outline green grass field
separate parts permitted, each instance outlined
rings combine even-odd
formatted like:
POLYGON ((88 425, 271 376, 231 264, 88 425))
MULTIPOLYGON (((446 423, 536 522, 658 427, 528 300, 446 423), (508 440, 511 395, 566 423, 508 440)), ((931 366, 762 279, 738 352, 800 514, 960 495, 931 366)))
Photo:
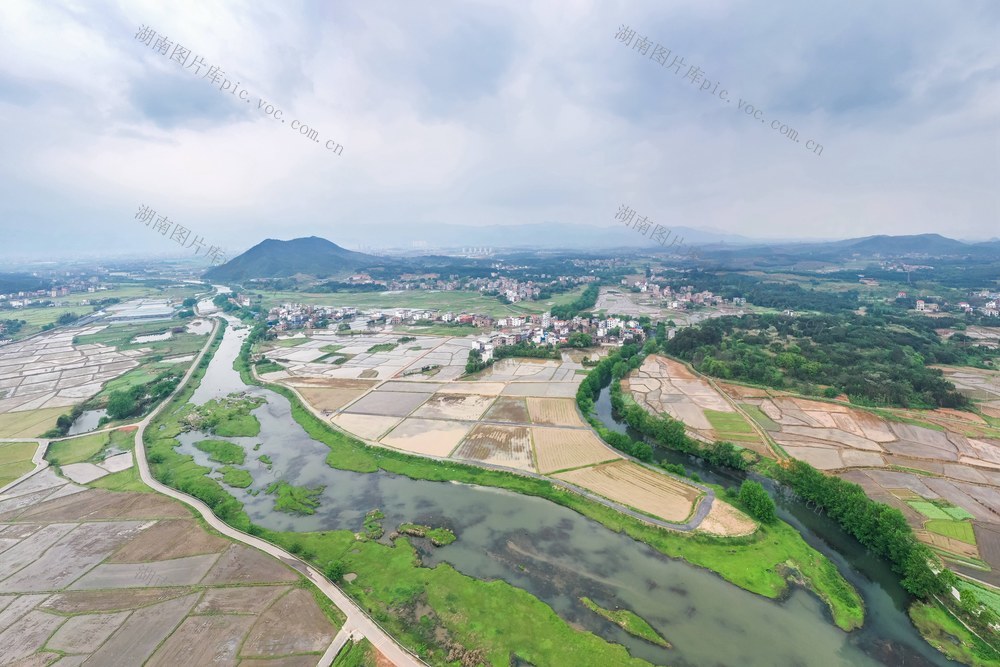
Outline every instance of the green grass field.
POLYGON ((557 295, 552 300, 521 302, 514 304, 502 304, 494 297, 484 296, 478 292, 458 291, 440 291, 412 290, 391 293, 377 292, 347 292, 325 293, 290 292, 261 292, 264 306, 268 308, 290 302, 312 305, 327 305, 333 307, 352 306, 360 308, 377 308, 384 309, 401 308, 426 309, 483 314, 495 317, 523 314, 535 314, 545 312, 555 305, 570 303, 582 294, 584 286, 571 291, 557 295))
POLYGON ((281 347, 285 348, 297 346, 309 341, 309 339, 305 337, 297 337, 293 338, 277 339, 269 342, 277 347, 281 347))
POLYGON ((945 507, 941 509, 953 518, 957 520, 970 519, 974 518, 972 514, 963 508, 959 507, 945 507))
POLYGON ((952 517, 947 513, 936 505, 928 501, 908 501, 907 503, 915 510, 929 519, 942 520, 950 520, 952 517))
POLYGON ((56 465, 65 465, 87 461, 102 451, 109 442, 109 433, 99 433, 98 434, 86 435, 50 443, 45 455, 46 460, 56 465))
POLYGON ((926 522, 924 527, 928 531, 974 545, 976 544, 975 536, 971 522, 967 521, 933 519, 926 522))
POLYGON ((702 411, 721 440, 751 442, 759 442, 759 437, 750 424, 748 424, 743 416, 736 412, 724 412, 707 409, 702 411))
POLYGON ((34 465, 31 460, 38 446, 34 441, 24 443, 0 443, 0 487, 3 487, 33 469, 34 465))
POLYGON ((97 488, 115 491, 129 491, 147 493, 153 493, 153 490, 142 482, 137 469, 134 465, 131 468, 110 474, 87 484, 90 488, 97 488))
POLYGON ((460 325, 456 326, 441 324, 421 326, 394 325, 393 332, 441 336, 449 336, 460 337, 472 334, 480 333, 483 331, 471 325, 460 325))

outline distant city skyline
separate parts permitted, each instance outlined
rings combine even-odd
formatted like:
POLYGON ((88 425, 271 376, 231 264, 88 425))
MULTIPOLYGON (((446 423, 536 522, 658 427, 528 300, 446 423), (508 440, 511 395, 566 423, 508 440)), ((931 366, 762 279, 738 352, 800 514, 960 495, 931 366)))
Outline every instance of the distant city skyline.
MULTIPOLYGON (((135 202, 153 202, 232 256, 264 239, 317 235, 347 247, 394 247, 384 229, 406 228, 418 242, 421 227, 577 224, 605 228, 633 246, 608 213, 624 202, 670 230, 685 228, 754 239, 840 239, 881 234, 937 233, 966 241, 1000 237, 1000 45, 1000 5, 983 1, 964 4, 960 13, 945 5, 776 2, 764 7, 733 2, 556 2, 519 6, 498 2, 330 6, 310 0, 256 8, 221 1, 181 10, 170 4, 101 0, 82 6, 12 0, 0 4, 0 120, 6 128, 0 178, 0 258, 134 253, 160 256, 163 239, 134 222, 135 202), (685 58, 685 73, 654 60, 657 45, 685 58), (216 69, 210 81, 183 63, 197 55, 216 69), (799 132, 799 145, 771 126, 775 119, 799 132), (637 33, 633 42, 615 38, 624 25, 637 33), (822 143, 822 156, 804 148, 808 138, 822 143), (156 31, 157 38, 136 37, 143 26, 156 31)), ((454 247, 499 244, 456 237, 454 247)))

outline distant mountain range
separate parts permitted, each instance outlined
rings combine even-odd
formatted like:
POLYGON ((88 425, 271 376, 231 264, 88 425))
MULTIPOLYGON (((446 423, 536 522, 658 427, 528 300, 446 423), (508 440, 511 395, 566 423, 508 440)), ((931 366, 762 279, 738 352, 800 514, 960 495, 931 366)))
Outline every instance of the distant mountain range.
POLYGON ((703 248, 702 254, 721 259, 781 258, 833 262, 856 258, 895 258, 899 259, 940 258, 968 258, 980 260, 1000 259, 1000 240, 975 243, 968 243, 935 234, 893 236, 881 235, 818 243, 803 243, 753 244, 736 248, 722 248, 714 245, 703 248))
MULTIPOLYGON (((935 234, 901 236, 877 236, 818 243, 756 244, 749 242, 745 245, 710 243, 699 245, 700 256, 726 262, 736 268, 742 265, 795 262, 833 263, 854 258, 888 258, 911 259, 945 257, 1000 261, 1000 240, 969 244, 935 234)), ((400 258, 377 256, 348 250, 323 238, 313 236, 285 241, 268 239, 223 265, 210 269, 205 275, 206 279, 222 282, 238 282, 251 279, 272 278, 341 278, 361 270, 379 268, 418 269, 421 265, 445 259, 431 256, 400 258)), ((517 250, 518 246, 499 242, 492 248, 517 250)), ((654 253, 659 247, 645 239, 645 249, 654 253)), ((684 241, 689 245, 697 245, 694 241, 684 241)), ((470 242, 469 247, 481 247, 470 242)), ((564 248, 572 253, 579 250, 564 248)))
MULTIPOLYGON (((466 247, 491 247, 495 249, 540 249, 585 250, 616 248, 640 248, 657 246, 649 238, 621 224, 611 222, 602 226, 562 223, 471 226, 442 224, 382 224, 375 226, 362 226, 338 232, 338 242, 353 247, 374 247, 401 250, 427 251, 455 249, 466 247)), ((680 237, 688 244, 719 243, 753 243, 752 239, 719 231, 678 226, 661 223, 672 232, 671 238, 680 237)))
POLYGON ((241 281, 256 278, 283 278, 299 276, 308 276, 318 278, 337 277, 365 268, 390 265, 396 260, 351 251, 320 237, 313 236, 286 241, 267 239, 226 263, 208 270, 203 276, 207 279, 220 282, 241 281))

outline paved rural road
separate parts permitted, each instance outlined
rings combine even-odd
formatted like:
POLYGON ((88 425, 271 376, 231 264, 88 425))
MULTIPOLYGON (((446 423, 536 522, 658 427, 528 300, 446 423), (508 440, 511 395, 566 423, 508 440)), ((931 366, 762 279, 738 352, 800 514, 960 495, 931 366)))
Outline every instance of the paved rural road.
MULTIPOLYGON (((187 384, 207 351, 219 326, 216 322, 208 341, 172 394, 138 424, 135 436, 135 458, 142 481, 156 491, 191 506, 199 512, 209 525, 221 533, 237 541, 265 552, 283 561, 305 575, 347 616, 346 628, 356 636, 363 635, 385 656, 398 667, 418 667, 426 664, 403 648, 368 616, 348 597, 315 569, 277 546, 237 530, 220 520, 204 502, 157 482, 151 474, 144 450, 143 433, 151 422, 187 384)), ((334 655, 328 650, 318 664, 323 667, 332 663, 334 655)))

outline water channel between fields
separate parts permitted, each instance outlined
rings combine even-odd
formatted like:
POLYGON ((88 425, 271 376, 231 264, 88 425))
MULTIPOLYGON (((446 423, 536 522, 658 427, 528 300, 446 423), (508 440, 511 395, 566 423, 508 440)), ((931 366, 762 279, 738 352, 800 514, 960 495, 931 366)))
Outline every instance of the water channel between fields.
MULTIPOLYGON (((712 573, 666 557, 644 545, 554 503, 493 488, 415 480, 386 473, 363 474, 336 470, 324 464, 329 448, 310 438, 291 416, 289 400, 269 390, 244 385, 231 366, 248 331, 231 319, 222 343, 191 401, 197 404, 243 390, 268 400, 253 412, 261 423, 261 435, 251 438, 222 438, 243 446, 247 454, 245 469, 255 477, 250 490, 228 489, 243 503, 253 522, 278 531, 360 530, 366 510, 382 508, 387 533, 404 521, 449 527, 459 536, 455 543, 435 550, 422 540, 414 540, 427 566, 446 561, 462 573, 481 579, 502 579, 541 598, 569 623, 626 646, 634 655, 660 665, 757 665, 778 666, 945 665, 947 661, 918 636, 905 614, 905 596, 886 567, 871 558, 833 524, 791 499, 780 500, 780 515, 803 532, 809 542, 829 556, 863 595, 868 611, 863 629, 847 634, 834 627, 824 603, 797 587, 780 603, 738 589, 712 573), (578 600, 585 595, 607 608, 624 607, 642 616, 675 646, 664 650, 632 637, 587 609, 578 600), (274 498, 262 490, 277 478, 302 486, 325 486, 316 515, 298 517, 273 511, 274 498), (264 453, 274 462, 270 470, 256 458, 264 453)), ((192 431, 180 435, 180 450, 206 466, 217 468, 192 442, 216 437, 192 431)), ((684 456, 683 463, 709 481, 733 486, 741 480, 696 467, 684 456)), ((602 417, 611 427, 624 428, 614 422, 605 390, 599 403, 602 417)), ((657 454, 679 461, 675 453, 657 454)))

